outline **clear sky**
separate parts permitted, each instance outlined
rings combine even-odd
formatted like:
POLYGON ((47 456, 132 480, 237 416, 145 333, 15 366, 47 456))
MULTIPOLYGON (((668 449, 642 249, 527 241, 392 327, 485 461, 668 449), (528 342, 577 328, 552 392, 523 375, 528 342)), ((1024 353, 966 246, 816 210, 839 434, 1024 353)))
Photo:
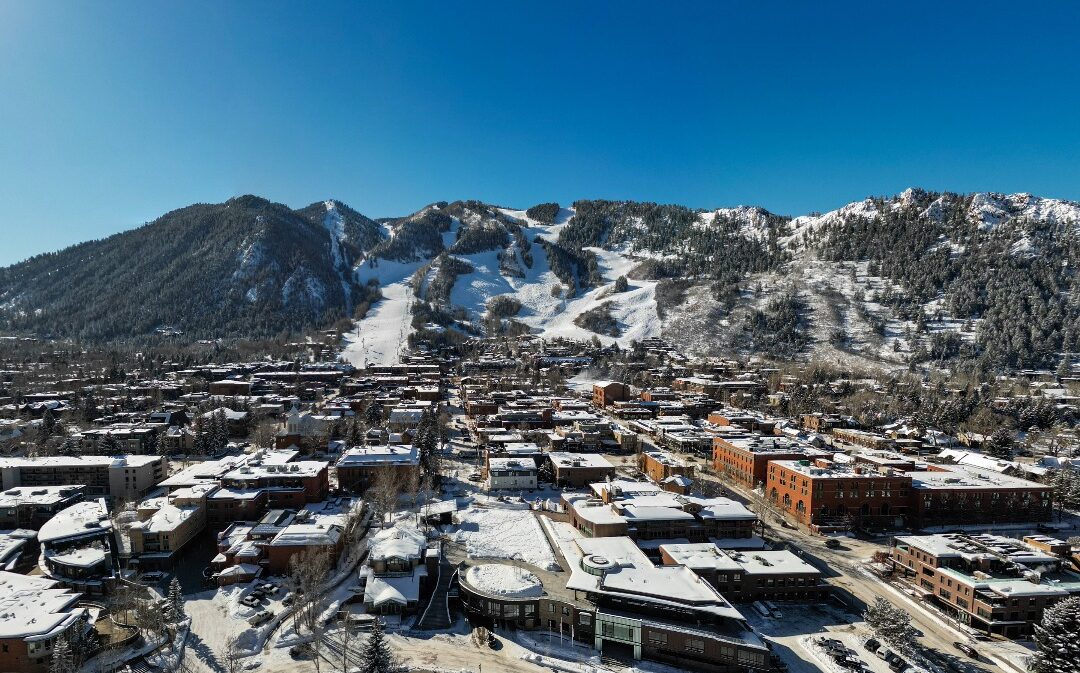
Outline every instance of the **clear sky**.
POLYGON ((516 207, 581 198, 629 198, 707 207, 754 203, 786 215, 828 209, 874 194, 892 194, 911 186, 958 191, 1024 191, 1080 200, 1080 3, 753 2, 303 2, 53 2, 0 0, 0 264, 129 228, 191 202, 216 202, 251 192, 297 207, 332 196, 371 216, 405 215, 432 201, 473 198, 516 207))

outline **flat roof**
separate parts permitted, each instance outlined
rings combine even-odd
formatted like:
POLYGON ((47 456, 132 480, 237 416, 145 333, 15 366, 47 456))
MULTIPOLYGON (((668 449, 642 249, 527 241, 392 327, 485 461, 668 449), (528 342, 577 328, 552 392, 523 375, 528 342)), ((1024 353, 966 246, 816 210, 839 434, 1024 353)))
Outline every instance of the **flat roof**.
POLYGON ((83 485, 63 485, 59 486, 16 487, 0 492, 0 507, 11 507, 22 504, 29 504, 45 506, 57 504, 81 492, 83 485))
POLYGON ((74 608, 81 595, 62 588, 57 581, 40 576, 28 576, 0 570, 0 640, 17 639, 34 640, 51 638, 70 626, 83 611, 74 608))
POLYGON ((979 471, 966 468, 962 466, 951 466, 947 471, 925 471, 911 472, 905 473, 912 478, 912 487, 918 489, 947 489, 992 490, 1003 488, 1022 488, 1044 490, 1053 490, 1051 486, 995 472, 979 471))
POLYGON ((591 453, 549 452, 547 455, 550 461, 559 468, 574 468, 613 469, 614 465, 601 454, 591 453))

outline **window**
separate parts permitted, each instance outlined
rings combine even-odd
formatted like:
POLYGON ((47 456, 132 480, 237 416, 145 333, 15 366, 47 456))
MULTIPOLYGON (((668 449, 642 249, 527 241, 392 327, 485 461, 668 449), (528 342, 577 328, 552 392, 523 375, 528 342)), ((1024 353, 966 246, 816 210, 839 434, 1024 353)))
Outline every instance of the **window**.
POLYGON ((700 639, 691 638, 686 641, 685 648, 687 652, 702 653, 704 650, 704 641, 700 639))
POLYGON ((650 645, 662 647, 667 645, 668 641, 667 634, 662 632, 651 631, 649 635, 649 643, 650 645))

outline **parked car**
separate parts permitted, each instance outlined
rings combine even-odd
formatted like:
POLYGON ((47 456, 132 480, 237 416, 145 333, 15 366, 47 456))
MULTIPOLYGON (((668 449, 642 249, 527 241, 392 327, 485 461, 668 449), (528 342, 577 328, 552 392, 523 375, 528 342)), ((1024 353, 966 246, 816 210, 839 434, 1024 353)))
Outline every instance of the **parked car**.
POLYGON ((273 612, 265 610, 263 610, 251 616, 248 620, 249 626, 256 627, 270 620, 273 616, 273 612))
POLYGON ((877 651, 880 647, 880 643, 877 639, 873 638, 869 638, 864 644, 865 648, 869 651, 873 652, 877 651))
POLYGON ((837 549, 841 547, 841 543, 839 539, 835 538, 827 538, 824 543, 824 546, 830 549, 837 549))
POLYGON ((166 576, 165 573, 158 571, 150 571, 142 574, 139 579, 142 584, 156 584, 164 580, 166 576))
POLYGON ((969 644, 962 642, 958 641, 953 643, 955 647, 964 653, 973 658, 978 659, 979 655, 977 650, 969 644))

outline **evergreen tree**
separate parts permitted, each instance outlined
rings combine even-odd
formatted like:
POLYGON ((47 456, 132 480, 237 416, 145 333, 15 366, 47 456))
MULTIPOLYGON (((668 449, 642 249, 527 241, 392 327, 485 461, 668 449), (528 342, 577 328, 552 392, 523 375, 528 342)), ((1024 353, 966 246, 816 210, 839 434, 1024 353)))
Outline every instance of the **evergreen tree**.
POLYGON ((360 446, 363 442, 363 432, 359 423, 355 417, 349 422, 347 433, 347 443, 351 446, 360 446))
POLYGON ((218 426, 217 435, 218 442, 217 447, 218 451, 225 451, 228 445, 230 435, 228 418, 224 409, 219 409, 216 413, 216 421, 218 426))
POLYGON ((52 673, 70 673, 75 670, 74 659, 71 647, 66 638, 62 636, 56 639, 49 670, 52 673))
POLYGON ((380 620, 376 619, 371 632, 360 653, 360 664, 359 669, 360 673, 390 673, 397 668, 396 658, 386 638, 380 620))
POLYGON ((1075 673, 1080 661, 1080 641, 1076 638, 1080 630, 1080 597, 1069 597, 1044 610, 1041 624, 1034 626, 1034 639, 1038 650, 1029 669, 1033 673, 1075 673))
POLYGON ((155 453, 160 456, 168 455, 167 439, 167 429, 163 429, 157 434, 155 445, 155 453))
POLYGON ((167 600, 172 609, 173 619, 176 621, 180 621, 185 618, 184 601, 180 584, 177 578, 173 577, 170 584, 167 600))
POLYGON ((1005 427, 997 429, 986 442, 984 447, 984 451, 987 455, 1004 460, 1011 460, 1013 456, 1014 437, 1012 431, 1005 427))
POLYGON ((381 427, 383 420, 383 410, 380 404, 376 402, 371 402, 366 409, 364 413, 364 422, 369 428, 376 427, 381 427))
POLYGON ((438 471, 438 459, 437 455, 439 439, 439 429, 433 412, 427 409, 422 415, 414 436, 413 443, 418 451, 420 464, 425 474, 433 478, 437 478, 438 471))
POLYGON ((101 443, 102 450, 105 455, 116 455, 120 453, 120 446, 118 441, 113 434, 109 433, 104 438, 101 443))

